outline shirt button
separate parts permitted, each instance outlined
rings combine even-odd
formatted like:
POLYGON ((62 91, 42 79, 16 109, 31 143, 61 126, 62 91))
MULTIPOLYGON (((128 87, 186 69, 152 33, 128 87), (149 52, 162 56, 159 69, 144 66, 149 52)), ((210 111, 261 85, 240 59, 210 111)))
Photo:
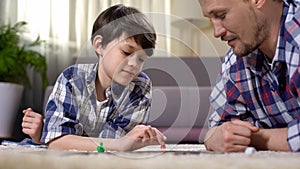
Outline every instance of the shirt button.
POLYGON ((284 88, 284 84, 280 84, 280 87, 281 89, 284 88))

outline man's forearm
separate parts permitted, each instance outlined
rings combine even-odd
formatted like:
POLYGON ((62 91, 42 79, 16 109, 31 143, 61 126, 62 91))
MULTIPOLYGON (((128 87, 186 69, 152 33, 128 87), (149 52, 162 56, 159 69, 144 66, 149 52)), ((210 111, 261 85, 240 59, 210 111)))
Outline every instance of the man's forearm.
POLYGON ((290 149, 287 140, 287 128, 279 128, 275 129, 260 129, 260 131, 256 133, 253 133, 251 137, 251 145, 255 147, 256 149, 261 150, 265 150, 284 151, 290 151, 290 149))
POLYGON ((205 146, 207 150, 212 151, 213 151, 213 148, 211 146, 211 142, 213 142, 213 138, 212 138, 214 133, 215 133, 216 128, 217 130, 217 126, 216 126, 212 128, 210 128, 206 134, 204 141, 205 146))

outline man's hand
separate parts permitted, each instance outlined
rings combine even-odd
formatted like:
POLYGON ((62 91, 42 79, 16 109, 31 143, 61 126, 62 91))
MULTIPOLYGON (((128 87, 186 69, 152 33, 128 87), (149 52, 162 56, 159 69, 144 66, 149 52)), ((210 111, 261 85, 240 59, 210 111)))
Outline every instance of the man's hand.
POLYGON ((208 150, 210 150, 220 152, 238 152, 243 151, 250 145, 251 141, 251 136, 252 134, 257 132, 260 130, 258 127, 254 126, 249 122, 247 122, 239 120, 234 120, 232 121, 223 123, 221 126, 217 126, 210 129, 206 136, 205 141, 205 145, 208 150))
POLYGON ((150 145, 161 145, 161 148, 165 148, 165 142, 167 139, 159 130, 153 127, 149 126, 141 125, 137 125, 139 126, 136 126, 128 133, 123 137, 117 140, 119 147, 119 151, 130 151, 134 150, 150 145))
POLYGON ((34 112, 31 108, 27 108, 29 109, 23 110, 24 115, 22 123, 22 131, 26 134, 27 134, 31 137, 33 141, 39 144, 40 144, 41 132, 42 132, 43 124, 43 118, 41 114, 34 112))

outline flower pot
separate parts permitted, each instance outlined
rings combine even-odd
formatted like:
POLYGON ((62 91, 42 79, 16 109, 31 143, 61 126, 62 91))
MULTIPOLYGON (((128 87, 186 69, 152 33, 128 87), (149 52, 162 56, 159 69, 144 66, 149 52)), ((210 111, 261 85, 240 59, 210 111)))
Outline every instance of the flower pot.
POLYGON ((24 87, 21 85, 12 83, 8 83, 0 82, 0 111, 0 138, 8 138, 12 137, 12 136, 15 120, 22 96, 24 87))

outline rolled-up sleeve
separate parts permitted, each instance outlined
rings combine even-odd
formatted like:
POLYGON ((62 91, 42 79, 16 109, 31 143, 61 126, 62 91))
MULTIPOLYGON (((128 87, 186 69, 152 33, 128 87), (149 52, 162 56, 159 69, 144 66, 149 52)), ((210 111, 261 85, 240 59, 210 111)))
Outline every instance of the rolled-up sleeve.
POLYGON ((299 119, 295 119, 297 120, 294 120, 288 124, 288 129, 287 140, 291 151, 295 152, 299 152, 300 150, 300 121, 299 119))
POLYGON ((41 138, 41 142, 46 144, 50 141, 61 136, 69 134, 79 134, 80 129, 75 129, 81 127, 76 120, 77 104, 72 93, 72 87, 66 80, 63 76, 60 76, 57 81, 47 103, 46 108, 46 113, 42 136, 41 138))

